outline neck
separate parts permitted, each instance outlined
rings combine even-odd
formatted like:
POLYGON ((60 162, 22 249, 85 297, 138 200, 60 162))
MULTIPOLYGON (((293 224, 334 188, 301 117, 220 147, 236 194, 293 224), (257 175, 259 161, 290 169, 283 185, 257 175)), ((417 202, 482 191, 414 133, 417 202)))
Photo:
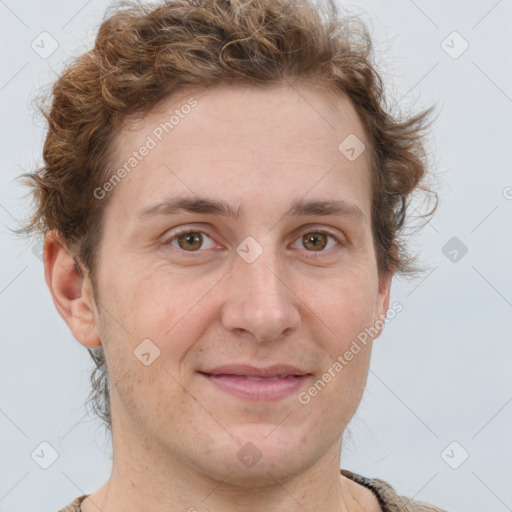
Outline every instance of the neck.
POLYGON ((278 512, 302 512, 306 510, 321 510, 327 512, 356 512, 380 510, 371 491, 342 476, 339 467, 341 447, 341 439, 337 440, 326 452, 314 461, 307 460, 298 465, 295 452, 295 463, 278 465, 267 463, 272 457, 263 457, 252 468, 245 468, 238 460, 231 466, 214 463, 206 452, 201 461, 201 455, 171 450, 153 438, 128 427, 129 423, 116 425, 114 421, 112 430, 113 448, 113 463, 111 476, 104 486, 84 500, 81 506, 82 512, 117 512, 121 510, 163 512, 253 512, 267 510, 278 512))
POLYGON ((226 473, 223 479, 213 478, 181 461, 153 456, 153 450, 147 451, 142 459, 132 448, 115 445, 112 472, 106 484, 82 503, 82 512, 116 512, 120 510, 163 512, 183 511, 192 512, 214 511, 231 512, 253 512, 267 510, 278 512, 302 512, 306 510, 321 510, 327 512, 344 512, 360 510, 358 504, 362 500, 356 496, 354 483, 341 476, 339 469, 339 452, 329 453, 311 467, 293 476, 283 479, 273 475, 271 469, 265 472, 268 478, 259 478, 256 487, 232 478, 235 471, 226 473))

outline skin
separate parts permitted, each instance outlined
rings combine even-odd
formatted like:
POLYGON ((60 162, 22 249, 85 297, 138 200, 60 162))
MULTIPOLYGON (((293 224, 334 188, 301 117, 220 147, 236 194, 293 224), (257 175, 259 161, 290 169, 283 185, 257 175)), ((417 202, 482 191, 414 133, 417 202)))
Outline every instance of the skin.
MULTIPOLYGON (((349 134, 355 134, 368 146, 363 127, 350 101, 342 96, 331 98, 311 87, 282 85, 259 89, 225 85, 193 94, 199 104, 110 192, 104 215, 104 234, 98 249, 97 287, 94 291, 86 272, 82 280, 57 236, 48 235, 45 246, 45 276, 56 306, 77 340, 86 347, 104 346, 110 375, 114 457, 112 473, 107 483, 82 503, 83 512, 130 510, 175 511, 380 511, 373 493, 339 474, 342 433, 359 405, 369 369, 371 341, 306 405, 299 403, 296 393, 274 402, 245 400, 222 391, 201 376, 197 370, 238 362, 263 367, 278 363, 291 364, 313 374, 299 391, 307 390, 347 350, 358 334, 385 316, 389 303, 390 278, 379 277, 371 228, 371 192, 368 150, 351 162, 337 148, 349 134), (141 211, 165 200, 182 196, 198 196, 224 200, 242 211, 238 218, 187 212, 137 217, 141 211), (290 204, 295 200, 346 200, 363 212, 362 220, 350 215, 285 216, 290 204), (173 235, 181 225, 203 234, 194 250, 183 249, 173 235), (159 347, 160 355, 147 367, 132 352, 146 338, 159 347), (249 264, 235 250, 250 235, 264 251, 249 264), (236 453, 249 442, 256 446, 262 458, 250 468, 242 464, 236 453), (337 238, 324 237, 318 250, 303 241, 303 235, 318 233, 318 229, 327 230, 337 238)), ((155 129, 191 96, 170 97, 120 133, 112 152, 113 167, 121 166, 155 129)))

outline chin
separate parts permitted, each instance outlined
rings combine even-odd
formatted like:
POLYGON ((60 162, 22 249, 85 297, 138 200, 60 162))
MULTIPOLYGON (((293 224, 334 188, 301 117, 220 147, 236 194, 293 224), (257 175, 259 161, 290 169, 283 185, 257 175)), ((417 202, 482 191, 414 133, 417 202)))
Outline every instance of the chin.
POLYGON ((292 429, 269 424, 247 425, 227 429, 233 436, 230 440, 229 446, 218 444, 209 449, 209 462, 214 463, 217 470, 221 468, 224 476, 229 475, 224 482, 233 485, 256 488, 284 483, 313 465, 320 455, 311 452, 313 445, 317 451, 320 443, 313 443, 311 439, 307 441, 302 429, 292 429))

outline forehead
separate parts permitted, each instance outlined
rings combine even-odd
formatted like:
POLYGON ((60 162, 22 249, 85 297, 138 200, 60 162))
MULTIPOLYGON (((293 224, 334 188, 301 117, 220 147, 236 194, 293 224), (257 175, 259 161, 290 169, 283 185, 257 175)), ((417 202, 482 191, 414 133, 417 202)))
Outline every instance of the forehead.
POLYGON ((369 207, 370 189, 369 152, 360 148, 368 148, 368 142, 361 122, 351 102, 345 97, 305 86, 274 85, 262 88, 224 85, 201 91, 193 90, 168 97, 143 116, 128 120, 116 137, 111 151, 111 169, 115 172, 124 167, 122 183, 116 186, 114 197, 121 196, 121 201, 146 207, 165 196, 194 195, 210 195, 213 190, 226 197, 254 200, 272 196, 284 199, 287 194, 295 200, 309 193, 334 196, 345 193, 359 196, 365 203, 362 208, 369 207), (347 144, 362 152, 354 159, 345 152, 347 144))

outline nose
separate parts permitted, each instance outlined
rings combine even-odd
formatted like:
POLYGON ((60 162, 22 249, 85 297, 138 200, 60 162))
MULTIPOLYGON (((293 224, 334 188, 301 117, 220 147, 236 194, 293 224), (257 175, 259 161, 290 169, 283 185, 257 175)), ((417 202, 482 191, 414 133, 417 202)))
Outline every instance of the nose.
POLYGON ((248 340, 265 341, 274 340, 288 336, 298 328, 300 321, 300 313, 298 307, 300 301, 294 293, 288 270, 271 254, 271 249, 267 248, 254 262, 248 263, 238 256, 225 284, 226 298, 222 308, 221 319, 224 328, 248 340))

